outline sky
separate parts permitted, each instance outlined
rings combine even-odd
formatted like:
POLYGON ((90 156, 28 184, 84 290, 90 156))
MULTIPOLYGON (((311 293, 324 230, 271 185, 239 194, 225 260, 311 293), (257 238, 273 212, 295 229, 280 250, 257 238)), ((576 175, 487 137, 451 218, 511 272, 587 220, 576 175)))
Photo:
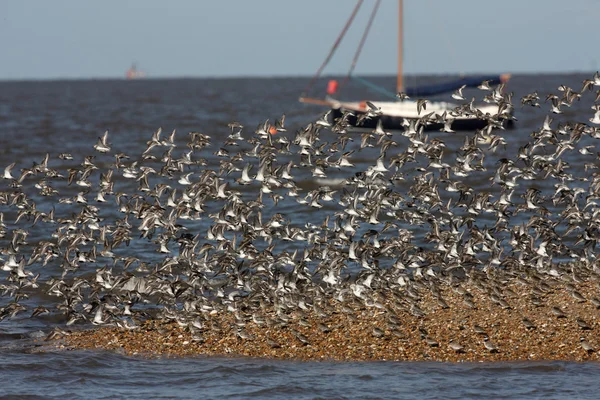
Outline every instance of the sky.
MULTIPOLYGON (((351 13, 356 0, 107 0, 97 1, 75 0, 1 0, 0 5, 0 80, 35 79, 120 78, 133 61, 150 77, 299 76, 311 76, 321 64, 351 13)), ((404 0, 404 72, 410 74, 578 72, 596 70, 600 60, 597 21, 600 10, 600 0, 451 0, 404 0)), ((397 0, 383 0, 354 74, 375 75, 392 75, 397 72, 397 0)), ((324 71, 326 75, 346 74, 375 0, 364 0, 358 15, 339 48, 324 71)))

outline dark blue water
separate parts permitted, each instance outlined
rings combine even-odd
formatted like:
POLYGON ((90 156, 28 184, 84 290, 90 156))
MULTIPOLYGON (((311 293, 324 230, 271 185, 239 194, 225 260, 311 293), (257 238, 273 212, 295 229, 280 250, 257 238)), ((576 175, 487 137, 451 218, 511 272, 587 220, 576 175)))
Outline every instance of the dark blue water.
POLYGON ((600 371, 600 366, 594 362, 584 364, 556 362, 453 364, 418 362, 411 363, 385 362, 359 363, 299 362, 252 359, 202 358, 144 360, 103 352, 71 352, 26 354, 9 350, 0 356, 0 369, 4 380, 1 398, 18 398, 28 393, 28 398, 169 399, 173 398, 190 399, 245 399, 249 398, 266 399, 290 398, 299 399, 344 399, 348 398, 377 399, 385 398, 402 399, 426 398, 431 399, 529 398, 546 399, 596 399, 597 378, 600 371))
MULTIPOLYGON (((598 365, 555 362, 537 363, 464 364, 416 363, 318 363, 226 358, 144 359, 103 352, 57 351, 41 346, 31 338, 43 337, 53 326, 64 326, 65 321, 58 314, 31 319, 30 311, 0 322, 0 364, 3 380, 0 392, 2 398, 387 398, 596 398, 598 365)), ((178 144, 184 145, 189 131, 201 132, 217 139, 229 135, 228 122, 239 121, 249 133, 267 118, 273 121, 284 113, 290 134, 322 114, 322 108, 297 103, 297 97, 307 83, 305 78, 280 78, 276 79, 206 79, 109 81, 0 82, 0 170, 16 160, 15 172, 42 160, 47 153, 53 154, 53 167, 64 169, 79 164, 84 155, 93 154, 93 144, 107 129, 115 151, 139 154, 159 126, 166 135, 176 128, 178 144), (55 155, 66 152, 80 157, 60 164, 55 155)), ((532 131, 540 127, 549 109, 519 108, 519 97, 537 90, 542 100, 562 84, 571 85, 577 90, 588 75, 514 76, 507 89, 514 92, 516 128, 506 133, 508 143, 485 161, 490 168, 502 156, 513 156, 529 138, 532 131)), ((302 225, 307 222, 321 223, 316 214, 299 211, 296 203, 283 201, 278 211, 302 225)), ((29 292, 29 298, 21 302, 29 307, 55 302, 43 284, 29 292)), ((565 117, 585 121, 593 114, 589 108, 576 102, 571 108, 564 107, 565 117)), ((445 136, 432 132, 445 140, 449 152, 458 149, 464 141, 464 134, 445 136)), ((373 154, 367 149, 353 158, 358 171, 373 163, 373 154)), ((370 98, 371 94, 358 87, 348 87, 348 97, 354 99, 370 98)), ((580 153, 574 152, 565 157, 573 169, 584 168, 580 153)), ((297 177, 300 185, 309 190, 318 186, 309 173, 297 177)), ((489 177, 474 177, 468 182, 472 187, 489 189, 489 177)), ((144 253, 143 243, 134 242, 122 255, 144 253)), ((41 271, 45 277, 61 275, 59 266, 50 265, 41 271)), ((32 232, 29 241, 40 241, 49 233, 42 229, 32 232)), ((213 153, 219 149, 214 145, 203 152, 209 162, 218 162, 213 153)), ((383 86, 393 87, 394 77, 372 79, 383 86)), ((38 208, 49 211, 53 205, 37 197, 38 208)), ((97 156, 98 165, 107 165, 113 161, 97 156)), ((422 84, 440 77, 419 77, 422 84)), ((5 212, 6 221, 13 221, 16 215, 5 212)), ((79 188, 69 188, 65 194, 75 195, 79 188)), ((201 231, 205 227, 200 223, 189 227, 201 231)), ((57 205, 57 211, 68 211, 68 206, 57 205)), ((245 193, 258 189, 250 186, 245 193)), ((448 94, 439 99, 451 100, 448 94)), ((316 87, 326 86, 323 80, 316 87)))

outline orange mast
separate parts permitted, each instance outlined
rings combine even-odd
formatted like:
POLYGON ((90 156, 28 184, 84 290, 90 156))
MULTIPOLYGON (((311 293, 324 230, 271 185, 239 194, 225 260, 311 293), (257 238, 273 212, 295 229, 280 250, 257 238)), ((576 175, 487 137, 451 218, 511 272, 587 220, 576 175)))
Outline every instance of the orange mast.
POLYGON ((402 71, 403 63, 402 57, 403 55, 403 1, 399 0, 398 7, 399 8, 398 13, 398 55, 397 78, 397 92, 403 92, 403 69, 402 71))

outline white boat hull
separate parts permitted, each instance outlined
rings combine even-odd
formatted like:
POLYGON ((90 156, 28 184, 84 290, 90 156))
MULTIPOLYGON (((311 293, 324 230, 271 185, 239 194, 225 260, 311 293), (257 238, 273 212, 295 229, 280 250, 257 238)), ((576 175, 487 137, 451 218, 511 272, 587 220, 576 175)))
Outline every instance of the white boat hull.
MULTIPOLYGON (((332 117, 337 119, 346 111, 351 111, 356 116, 349 118, 350 124, 355 126, 369 128, 374 127, 380 119, 384 128, 389 129, 401 129, 406 119, 418 119, 428 114, 433 113, 430 119, 437 119, 445 114, 447 118, 454 118, 451 127, 454 130, 466 130, 481 129, 487 125, 486 119, 477 116, 483 114, 492 116, 498 113, 498 105, 478 105, 474 107, 477 111, 471 114, 455 115, 455 111, 458 106, 457 104, 442 102, 427 102, 424 109, 419 113, 416 101, 409 100, 394 102, 384 102, 374 101, 370 102, 382 113, 379 117, 364 119, 359 124, 360 115, 366 113, 369 108, 365 102, 341 102, 330 99, 330 105, 333 110, 332 117)), ((443 123, 431 123, 425 126, 426 129, 439 129, 443 127, 443 123)), ((506 120, 506 127, 512 126, 512 121, 506 120)))

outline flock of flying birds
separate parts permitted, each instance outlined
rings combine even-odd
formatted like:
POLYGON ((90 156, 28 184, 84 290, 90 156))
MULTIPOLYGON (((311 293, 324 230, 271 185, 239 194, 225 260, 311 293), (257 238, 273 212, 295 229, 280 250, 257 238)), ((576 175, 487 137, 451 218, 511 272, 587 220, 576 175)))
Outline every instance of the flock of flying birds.
MULTIPOLYGON (((513 117, 512 93, 482 84, 486 101, 499 105, 496 115, 483 115, 468 101, 446 115, 427 114, 426 101, 418 101, 422 117, 406 121, 403 131, 391 133, 379 127, 357 134, 348 125, 349 112, 333 122, 324 116, 292 133, 287 131, 284 117, 272 124, 267 121, 250 133, 240 123, 231 123, 223 139, 191 131, 184 146, 176 140, 176 131, 168 136, 156 131, 139 154, 125 154, 115 151, 106 132, 90 150, 91 155, 50 154, 30 167, 11 165, 5 167, 0 194, 1 309, 0 317, 59 315, 68 326, 76 323, 111 324, 134 330, 148 316, 175 320, 199 335, 211 327, 204 322, 207 313, 233 312, 240 338, 245 338, 244 325, 250 321, 262 324, 266 318, 285 324, 291 313, 311 310, 318 315, 330 314, 332 302, 382 307, 393 316, 395 306, 423 317, 419 304, 423 292, 430 292, 444 304, 440 289, 470 281, 501 306, 505 305, 503 278, 517 277, 532 289, 531 302, 543 302, 544 280, 561 278, 575 283, 600 277, 595 248, 600 236, 600 190, 599 157, 591 143, 600 137, 600 78, 597 73, 579 91, 563 86, 543 101, 536 92, 521 98, 521 107, 550 107, 550 115, 513 157, 485 163, 511 136, 503 131, 504 121, 513 117), (426 125, 477 112, 488 124, 486 128, 465 135, 464 144, 456 151, 447 150, 443 134, 427 136, 426 125), (593 103, 589 120, 553 122, 562 111, 578 101, 593 103), (582 159, 588 174, 572 176, 566 154, 582 159), (489 191, 476 191, 468 183, 476 176, 489 176, 489 191), (32 295, 37 289, 56 299, 37 306, 32 295), (374 156, 369 166, 359 170, 354 163, 361 153, 374 156), (379 303, 380 290, 392 294, 394 307, 379 303), (553 191, 546 194, 539 189, 541 181, 553 191), (70 165, 61 171, 55 165, 70 165)), ((379 110, 371 105, 363 118, 377 118, 379 110)), ((474 294, 464 292, 466 305, 474 294)), ((600 299, 586 299, 600 306, 600 299)))

